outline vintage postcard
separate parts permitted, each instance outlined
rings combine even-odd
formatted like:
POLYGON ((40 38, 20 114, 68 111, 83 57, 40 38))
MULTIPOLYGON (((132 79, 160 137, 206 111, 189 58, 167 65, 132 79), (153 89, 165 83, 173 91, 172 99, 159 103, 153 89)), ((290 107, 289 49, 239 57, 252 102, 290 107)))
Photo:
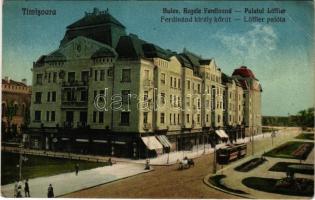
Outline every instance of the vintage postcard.
POLYGON ((309 0, 223 1, 204 0, 200 1, 70 1, 3 0, 2 5, 2 73, 1 140, 1 196, 5 198, 21 197, 26 198, 98 198, 219 199, 251 198, 258 199, 312 199, 314 191, 314 2, 309 0))

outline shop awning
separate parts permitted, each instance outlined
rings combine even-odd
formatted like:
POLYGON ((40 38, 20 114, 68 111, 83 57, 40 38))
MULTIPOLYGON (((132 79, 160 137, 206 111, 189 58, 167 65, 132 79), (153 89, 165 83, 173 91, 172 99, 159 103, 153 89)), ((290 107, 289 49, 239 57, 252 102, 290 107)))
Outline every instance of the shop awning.
POLYGON ((228 138, 228 136, 225 132, 224 130, 217 130, 215 131, 217 135, 221 138, 228 138))
POLYGON ((157 137, 157 138, 164 147, 171 147, 171 144, 165 135, 160 135, 155 137, 157 137))
POLYGON ((147 147, 148 149, 153 150, 159 149, 163 149, 163 147, 161 143, 159 142, 155 136, 150 136, 146 137, 141 137, 142 140, 147 147))

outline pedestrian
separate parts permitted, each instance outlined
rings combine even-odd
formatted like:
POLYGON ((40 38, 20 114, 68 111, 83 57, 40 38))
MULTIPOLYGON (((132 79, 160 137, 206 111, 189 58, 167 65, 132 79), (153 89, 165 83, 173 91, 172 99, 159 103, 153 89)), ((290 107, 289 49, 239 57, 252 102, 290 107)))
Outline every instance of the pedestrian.
POLYGON ((24 190, 25 194, 25 197, 30 197, 30 193, 29 188, 28 179, 26 179, 25 182, 24 190))
POLYGON ((47 196, 49 198, 54 198, 54 193, 53 188, 51 184, 49 184, 47 196))
POLYGON ((79 164, 76 164, 75 167, 75 171, 76 175, 78 175, 79 169, 79 164))
POLYGON ((20 183, 18 186, 16 197, 18 198, 22 198, 22 186, 20 183))
POLYGON ((14 188, 14 197, 17 197, 18 187, 18 183, 19 182, 15 181, 14 188))

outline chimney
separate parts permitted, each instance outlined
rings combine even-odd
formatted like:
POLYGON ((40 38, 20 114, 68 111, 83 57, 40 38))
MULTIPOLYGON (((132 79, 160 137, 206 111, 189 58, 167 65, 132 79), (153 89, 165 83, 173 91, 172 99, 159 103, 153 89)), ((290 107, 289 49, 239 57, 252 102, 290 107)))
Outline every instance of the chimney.
POLYGON ((23 81, 21 82, 27 86, 27 79, 24 78, 20 81, 23 81))

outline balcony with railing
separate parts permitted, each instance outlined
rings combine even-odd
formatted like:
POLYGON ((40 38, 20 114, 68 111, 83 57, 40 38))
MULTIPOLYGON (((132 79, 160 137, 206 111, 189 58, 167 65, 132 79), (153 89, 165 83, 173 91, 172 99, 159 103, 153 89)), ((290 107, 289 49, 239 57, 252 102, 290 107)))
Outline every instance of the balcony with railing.
POLYGON ((88 102, 89 101, 70 101, 64 100, 63 102, 62 100, 61 108, 87 108, 88 102))

